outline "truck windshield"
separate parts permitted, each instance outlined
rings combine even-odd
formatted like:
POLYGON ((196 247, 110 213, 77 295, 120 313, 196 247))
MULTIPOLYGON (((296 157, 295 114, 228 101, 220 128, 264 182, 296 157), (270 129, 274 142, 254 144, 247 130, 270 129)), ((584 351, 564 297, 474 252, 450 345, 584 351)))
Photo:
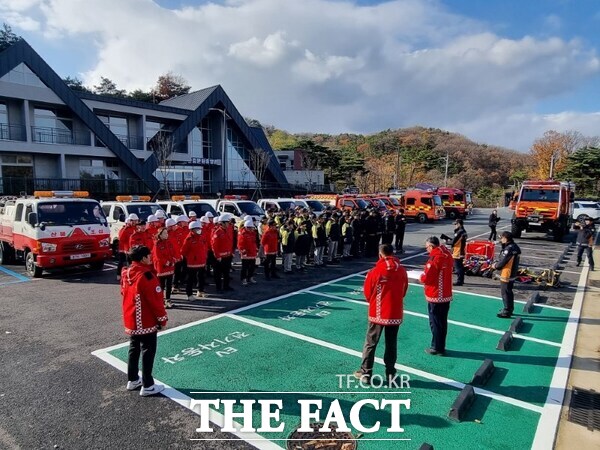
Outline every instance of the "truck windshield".
POLYGON ((461 202, 463 202, 464 198, 463 194, 461 193, 454 193, 454 201, 461 202))
POLYGON ((261 216, 265 214, 264 210, 259 206, 256 203, 248 201, 249 202, 240 202, 237 204, 239 208, 244 214, 252 216, 261 216))
POLYGON ((278 203, 282 211, 287 211, 291 209, 293 210, 296 206, 294 202, 290 201, 278 201, 278 203))
POLYGON ((305 200, 307 205, 314 211, 319 212, 324 210, 325 209, 323 204, 319 201, 313 200, 305 200))
POLYGON ((559 198, 559 190, 544 189, 524 188, 523 187, 520 198, 520 201, 528 201, 551 202, 558 202, 559 198))
POLYGON ((149 215, 154 215, 157 211, 163 209, 159 205, 153 204, 141 203, 139 204, 131 204, 127 206, 127 210, 128 214, 134 213, 138 216, 139 220, 145 222, 149 215))
POLYGON ((389 197, 389 201, 392 205, 396 206, 400 206, 400 204, 397 198, 393 197, 389 197))
POLYGON ((433 196, 434 204, 437 206, 442 206, 442 204, 441 197, 439 195, 435 195, 433 196))
POLYGON ((185 204, 184 207, 187 215, 189 216, 190 212, 194 211, 198 218, 204 216, 207 212, 211 212, 215 218, 217 216, 217 212, 215 210, 210 204, 206 203, 192 203, 190 204, 185 204))
POLYGON ((356 203, 360 209, 365 209, 371 205, 364 200, 362 199, 356 199, 356 203))
POLYGON ((47 226, 65 226, 99 224, 107 224, 106 218, 98 202, 90 201, 51 201, 49 202, 41 202, 37 205, 38 223, 43 223, 47 226))

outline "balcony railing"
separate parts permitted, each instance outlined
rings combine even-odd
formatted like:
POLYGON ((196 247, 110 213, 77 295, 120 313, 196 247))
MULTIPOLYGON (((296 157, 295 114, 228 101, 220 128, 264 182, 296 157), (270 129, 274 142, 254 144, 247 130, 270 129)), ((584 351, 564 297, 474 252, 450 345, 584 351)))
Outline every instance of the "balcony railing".
POLYGON ((42 127, 32 126, 32 138, 33 142, 52 144, 76 145, 91 146, 91 134, 88 132, 77 132, 68 130, 46 127, 42 127))
POLYGON ((115 136, 129 149, 144 150, 144 140, 143 136, 138 136, 120 135, 116 134, 115 136))
POLYGON ((26 141, 26 130, 24 126, 20 125, 8 124, 2 123, 0 126, 0 140, 26 141))

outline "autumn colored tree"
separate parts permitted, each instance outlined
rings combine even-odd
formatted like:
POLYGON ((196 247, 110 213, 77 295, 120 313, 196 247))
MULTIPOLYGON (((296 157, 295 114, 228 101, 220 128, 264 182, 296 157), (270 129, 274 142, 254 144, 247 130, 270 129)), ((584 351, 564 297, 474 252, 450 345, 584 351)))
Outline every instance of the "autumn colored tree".
POLYGON ((580 133, 572 131, 561 133, 550 130, 544 133, 543 137, 535 140, 531 148, 530 153, 534 161, 534 166, 531 173, 532 177, 544 180, 553 178, 556 173, 564 169, 566 162, 566 158, 572 153, 579 148, 585 139, 580 133))
POLYGON ((155 86, 152 90, 156 100, 158 102, 181 95, 187 94, 190 92, 191 86, 188 85, 186 80, 180 75, 175 74, 170 71, 159 77, 155 86))

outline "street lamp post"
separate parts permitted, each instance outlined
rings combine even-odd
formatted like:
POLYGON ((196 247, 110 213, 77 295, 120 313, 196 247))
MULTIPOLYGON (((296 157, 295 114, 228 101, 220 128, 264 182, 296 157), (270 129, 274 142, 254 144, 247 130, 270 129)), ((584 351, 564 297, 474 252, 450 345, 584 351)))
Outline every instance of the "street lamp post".
POLYGON ((449 164, 449 152, 446 153, 445 162, 445 170, 444 183, 444 187, 447 187, 448 172, 449 164))

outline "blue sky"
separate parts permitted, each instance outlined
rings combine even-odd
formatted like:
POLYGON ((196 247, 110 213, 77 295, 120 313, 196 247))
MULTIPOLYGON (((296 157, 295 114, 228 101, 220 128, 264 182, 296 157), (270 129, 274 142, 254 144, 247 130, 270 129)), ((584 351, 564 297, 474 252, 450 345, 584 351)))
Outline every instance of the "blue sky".
POLYGON ((391 0, 386 2, 330 0, 231 0, 214 2, 185 0, 0 0, 0 17, 22 35, 61 76, 77 76, 90 86, 106 75, 126 90, 149 89, 160 74, 171 70, 185 77, 195 89, 221 83, 242 114, 293 132, 362 133, 418 125, 437 127, 463 134, 477 141, 524 151, 547 130, 566 131, 573 130, 589 136, 600 134, 600 108, 597 102, 600 92, 600 0, 391 0))

